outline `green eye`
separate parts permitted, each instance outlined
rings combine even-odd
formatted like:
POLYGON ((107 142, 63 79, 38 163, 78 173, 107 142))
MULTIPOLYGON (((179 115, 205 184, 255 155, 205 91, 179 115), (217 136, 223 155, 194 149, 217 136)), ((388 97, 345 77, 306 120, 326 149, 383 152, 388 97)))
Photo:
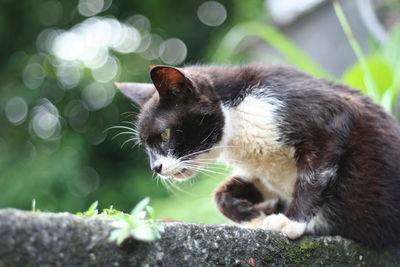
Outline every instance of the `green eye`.
POLYGON ((170 138, 170 128, 166 128, 161 134, 162 141, 164 141, 164 142, 169 140, 170 138))

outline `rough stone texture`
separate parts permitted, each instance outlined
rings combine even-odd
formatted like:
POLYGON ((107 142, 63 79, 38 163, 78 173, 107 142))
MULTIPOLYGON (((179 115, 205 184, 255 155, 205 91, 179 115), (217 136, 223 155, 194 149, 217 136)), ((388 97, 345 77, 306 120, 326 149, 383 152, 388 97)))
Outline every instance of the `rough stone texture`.
POLYGON ((296 241, 290 241, 285 237, 279 234, 260 230, 252 230, 232 226, 216 225, 204 225, 173 223, 166 223, 164 233, 161 240, 153 243, 145 243, 133 240, 127 240, 120 246, 108 241, 108 236, 111 229, 109 225, 110 219, 102 216, 87 218, 80 217, 65 213, 54 214, 50 213, 36 213, 11 209, 0 210, 0 266, 174 266, 317 266, 399 266, 400 260, 400 249, 389 249, 382 251, 373 251, 351 241, 338 237, 305 237, 296 241))

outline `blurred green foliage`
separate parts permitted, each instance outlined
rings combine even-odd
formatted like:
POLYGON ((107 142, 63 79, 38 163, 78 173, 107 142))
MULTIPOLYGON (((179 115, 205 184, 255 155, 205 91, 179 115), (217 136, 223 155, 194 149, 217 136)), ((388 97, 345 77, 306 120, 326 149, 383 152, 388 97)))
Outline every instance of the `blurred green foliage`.
MULTIPOLYGON (((257 35, 284 55, 287 61, 312 74, 326 78, 332 77, 274 27, 261 21, 269 20, 262 0, 220 0, 227 15, 225 20, 222 13, 212 15, 211 10, 199 15, 199 8, 205 1, 194 1, 79 0, 71 1, 49 0, 27 0, 21 1, 3 0, 0 9, 0 186, 0 207, 13 207, 29 209, 33 198, 40 210, 77 212, 83 210, 97 200, 101 209, 113 205, 118 210, 129 212, 137 201, 149 195, 158 217, 194 222, 211 223, 228 222, 215 209, 212 198, 213 190, 230 171, 211 177, 201 175, 194 183, 179 184, 170 191, 153 179, 148 167, 147 155, 129 142, 121 150, 120 146, 130 137, 123 135, 111 139, 121 131, 107 128, 118 125, 130 126, 135 116, 127 111, 137 113, 138 109, 114 90, 113 81, 128 81, 149 82, 147 70, 151 64, 175 64, 205 62, 235 63, 245 61, 246 55, 237 55, 234 49, 245 35, 257 35), (121 42, 124 31, 128 32, 125 43, 121 42), (96 57, 90 58, 92 51, 97 51, 96 57), (112 34, 117 30, 121 33, 116 37, 112 34), (140 43, 134 40, 128 36, 136 36, 140 43), (221 24, 215 28, 207 24, 221 24), (104 40, 107 35, 111 40, 104 40), (106 30, 111 27, 111 33, 106 30)), ((379 101, 392 111, 400 87, 399 58, 399 31, 395 31, 390 42, 367 57, 366 61, 382 96, 379 101)), ((351 85, 365 90, 364 73, 358 63, 345 72, 343 80, 351 85)))
POLYGON ((324 71, 322 67, 315 62, 307 55, 302 51, 291 41, 277 29, 270 25, 260 22, 246 22, 234 26, 224 37, 219 46, 216 52, 212 54, 210 61, 222 63, 236 63, 240 62, 238 55, 235 55, 235 49, 240 42, 247 36, 251 35, 259 37, 264 41, 269 44, 284 55, 287 61, 288 62, 311 74, 324 78, 331 78, 332 76, 324 71))
MULTIPOLYGON (((365 59, 366 64, 370 71, 371 79, 375 82, 377 90, 377 96, 375 100, 386 108, 389 112, 397 114, 397 104, 400 88, 400 27, 398 26, 393 28, 389 39, 386 44, 380 47, 365 59)), ((366 83, 366 73, 364 72, 360 63, 357 63, 345 71, 342 79, 345 83, 355 88, 360 88, 365 94, 369 95, 368 91, 368 87, 366 83)))

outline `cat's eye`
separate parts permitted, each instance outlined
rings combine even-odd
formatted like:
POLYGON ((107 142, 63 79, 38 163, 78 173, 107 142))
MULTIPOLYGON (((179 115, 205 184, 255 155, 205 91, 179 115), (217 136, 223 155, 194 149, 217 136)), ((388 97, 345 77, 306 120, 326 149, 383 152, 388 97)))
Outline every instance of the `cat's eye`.
POLYGON ((161 137, 162 141, 166 142, 167 141, 170 139, 170 135, 171 133, 170 128, 167 128, 161 133, 161 137))

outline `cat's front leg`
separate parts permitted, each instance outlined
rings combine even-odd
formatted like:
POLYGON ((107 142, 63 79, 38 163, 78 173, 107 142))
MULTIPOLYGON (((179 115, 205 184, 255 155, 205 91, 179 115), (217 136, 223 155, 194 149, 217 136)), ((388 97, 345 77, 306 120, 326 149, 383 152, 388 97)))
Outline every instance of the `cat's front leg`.
POLYGON ((319 219, 318 223, 308 224, 320 211, 322 203, 322 196, 324 189, 328 186, 335 176, 335 168, 319 168, 319 171, 311 171, 310 167, 300 171, 297 178, 293 194, 293 199, 284 213, 274 214, 268 216, 263 222, 262 228, 264 229, 281 232, 286 235, 291 239, 296 239, 308 232, 316 232, 321 231, 320 227, 326 228, 327 223, 321 215, 319 219))
POLYGON ((262 228, 267 230, 281 232, 291 239, 297 239, 303 235, 304 235, 307 229, 307 225, 313 213, 313 211, 319 208, 318 202, 319 196, 319 192, 316 192, 310 188, 313 185, 309 184, 305 185, 298 181, 303 179, 299 177, 296 182, 295 190, 294 194, 293 199, 285 213, 273 214, 270 215, 265 218, 262 224, 262 228))
POLYGON ((216 189, 215 196, 215 201, 220 212, 233 221, 254 228, 260 228, 265 215, 283 211, 286 206, 283 200, 275 198, 265 200, 265 191, 264 195, 258 190, 255 184, 246 181, 238 177, 233 176, 216 189))

